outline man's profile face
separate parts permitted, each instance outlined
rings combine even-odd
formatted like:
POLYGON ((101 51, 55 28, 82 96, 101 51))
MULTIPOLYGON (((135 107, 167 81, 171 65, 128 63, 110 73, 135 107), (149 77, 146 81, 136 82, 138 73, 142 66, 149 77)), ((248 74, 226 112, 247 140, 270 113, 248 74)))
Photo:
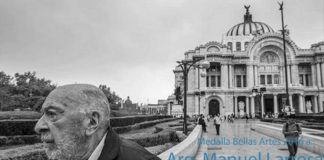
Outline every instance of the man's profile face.
POLYGON ((77 100, 74 99, 73 96, 67 94, 64 90, 60 89, 61 90, 54 90, 46 99, 42 107, 43 116, 38 121, 35 127, 35 131, 40 134, 43 142, 45 142, 47 149, 46 153, 50 159, 77 159, 80 155, 78 154, 86 152, 84 143, 86 143, 85 137, 85 128, 84 121, 87 115, 82 111, 78 105, 77 100))

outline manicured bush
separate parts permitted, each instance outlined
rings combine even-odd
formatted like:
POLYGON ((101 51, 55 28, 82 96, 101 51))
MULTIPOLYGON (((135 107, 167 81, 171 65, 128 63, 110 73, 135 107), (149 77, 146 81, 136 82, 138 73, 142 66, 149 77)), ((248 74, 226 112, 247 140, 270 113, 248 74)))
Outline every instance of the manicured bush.
MULTIPOLYGON (((0 120, 0 136, 5 136, 26 135, 34 135, 36 134, 34 130, 34 128, 38 120, 36 118, 35 120, 29 119, 21 120, 17 120, 13 119, 15 120, 0 120)), ((117 127, 124 127, 126 128, 121 128, 115 129, 122 133, 128 131, 129 131, 128 126, 134 125, 135 123, 146 122, 141 124, 140 123, 139 128, 149 127, 158 123, 152 122, 147 122, 144 121, 149 121, 168 118, 172 117, 170 116, 140 116, 138 117, 134 116, 130 116, 128 117, 123 117, 113 118, 111 119, 111 123, 112 127, 116 128, 117 127)))
POLYGON ((171 148, 175 145, 177 144, 175 143, 166 143, 166 144, 149 147, 146 147, 146 148, 149 152, 153 154, 158 155, 162 153, 170 148, 171 148))
POLYGON ((129 139, 136 142, 142 146, 144 147, 148 147, 153 146, 162 145, 166 143, 173 142, 177 142, 178 139, 175 131, 173 130, 164 130, 156 134, 150 134, 150 135, 133 138, 129 139))
POLYGON ((157 133, 162 131, 163 129, 159 127, 155 127, 155 129, 154 133, 157 133))
POLYGON ((35 135, 20 135, 18 136, 0 136, 0 146, 5 146, 21 144, 32 144, 39 143, 41 142, 40 137, 41 136, 35 135))
POLYGON ((170 124, 167 126, 172 127, 179 126, 183 126, 183 122, 182 124, 170 124))
POLYGON ((147 121, 151 121, 159 119, 170 118, 172 117, 170 116, 159 115, 156 115, 152 116, 129 116, 125 117, 111 118, 110 123, 112 127, 120 127, 124 126, 133 125, 133 124, 142 122, 147 121))
MULTIPOLYGON (((150 123, 148 122, 144 122, 134 125, 124 127, 124 129, 147 127, 158 122, 159 124, 155 126, 155 131, 153 130, 149 133, 144 132, 131 134, 132 135, 124 138, 126 138, 134 141, 145 147, 150 147, 148 150, 155 154, 158 154, 166 150, 181 140, 183 140, 183 136, 179 135, 173 128, 169 128, 167 124, 160 123, 163 122, 171 121, 178 118, 165 118, 167 119, 156 120, 150 123), (151 147, 155 145, 157 147, 151 147)), ((11 160, 47 160, 47 157, 44 151, 44 147, 42 143, 37 144, 24 146, 22 147, 7 149, 0 151, 0 159, 11 160)), ((176 121, 175 123, 179 124, 176 121)), ((1 142, 1 136, 0 139, 1 142)), ((28 143, 30 142, 25 142, 28 143)))
POLYGON ((37 122, 37 120, 0 120, 0 128, 1 128, 0 132, 0 136, 7 136, 24 135, 35 135, 36 133, 35 134, 34 128, 37 122))
POLYGON ((48 160, 47 156, 46 155, 44 146, 42 143, 38 143, 38 144, 22 146, 21 147, 13 148, 5 150, 0 150, 0 159, 3 160, 48 160))
POLYGON ((32 111, 4 111, 0 112, 0 120, 4 120, 17 119, 38 119, 40 118, 42 114, 38 112, 32 111))
POLYGON ((140 129, 150 127, 156 125, 156 124, 170 121, 177 119, 175 118, 165 118, 167 119, 163 119, 151 121, 146 121, 132 125, 117 127, 113 127, 113 128, 116 132, 120 134, 120 133, 124 133, 135 129, 140 129))

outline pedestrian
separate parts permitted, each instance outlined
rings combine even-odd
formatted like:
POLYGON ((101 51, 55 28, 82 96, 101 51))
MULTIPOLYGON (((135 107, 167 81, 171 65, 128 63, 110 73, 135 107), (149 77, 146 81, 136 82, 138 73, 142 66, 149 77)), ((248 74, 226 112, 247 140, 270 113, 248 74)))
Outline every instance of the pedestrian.
POLYGON ((219 131, 220 133, 220 127, 221 121, 219 113, 218 115, 216 115, 214 119, 214 123, 216 130, 216 134, 219 135, 220 135, 219 131))
POLYGON ((289 152, 289 156, 288 160, 294 160, 297 153, 298 147, 298 143, 299 137, 302 133, 300 125, 297 123, 296 122, 294 118, 296 117, 293 115, 291 115, 288 119, 286 123, 283 126, 282 133, 284 134, 288 148, 289 152))
POLYGON ((249 117, 247 113, 245 119, 246 117, 246 123, 248 123, 249 117))
POLYGON ((202 128, 203 132, 207 132, 206 127, 206 123, 204 119, 204 117, 201 113, 199 120, 198 118, 198 124, 202 126, 202 128))

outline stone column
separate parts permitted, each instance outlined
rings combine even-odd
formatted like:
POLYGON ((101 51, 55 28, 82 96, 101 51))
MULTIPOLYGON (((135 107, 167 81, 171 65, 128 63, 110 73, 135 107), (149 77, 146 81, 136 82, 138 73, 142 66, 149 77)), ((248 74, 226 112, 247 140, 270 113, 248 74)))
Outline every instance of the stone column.
POLYGON ((306 103, 305 97, 306 95, 303 96, 303 102, 302 100, 303 104, 305 113, 307 112, 306 103))
POLYGON ((299 97, 299 113, 305 113, 304 100, 304 98, 302 94, 300 94, 299 97))
MULTIPOLYGON (((319 105, 319 112, 323 112, 323 108, 324 106, 323 105, 321 96, 318 97, 319 105)), ((324 74, 324 73, 323 72, 323 74, 324 74)))
POLYGON ((248 88, 252 88, 253 86, 253 66, 249 64, 247 66, 247 78, 246 76, 247 86, 248 88))
POLYGON ((261 98, 261 116, 263 119, 263 115, 265 111, 264 106, 264 96, 262 93, 261 98))
MULTIPOLYGON (((198 70, 200 70, 199 68, 195 68, 195 88, 200 89, 198 88, 199 84, 198 86, 198 81, 199 75, 198 74, 198 70)), ((199 72, 200 72, 201 71, 199 71, 199 72)))
POLYGON ((238 103, 237 100, 238 102, 238 97, 236 96, 234 96, 234 102, 235 100, 234 105, 234 115, 237 116, 238 103))
POLYGON ((291 84, 291 75, 290 64, 287 64, 287 71, 288 83, 289 87, 291 84))
POLYGON ((278 112, 278 106, 277 101, 278 103, 277 98, 277 94, 272 95, 274 96, 274 114, 277 114, 278 112))
POLYGON ((233 74, 232 70, 233 66, 232 64, 229 64, 229 88, 233 88, 233 75, 231 74, 233 74))
POLYGON ((200 69, 200 73, 205 72, 206 74, 206 76, 202 77, 199 75, 200 77, 200 90, 206 90, 207 86, 206 88, 206 81, 207 73, 206 69, 200 69))
POLYGON ((249 96, 246 96, 246 114, 249 115, 250 113, 250 112, 249 109, 250 111, 249 106, 250 108, 249 100, 249 96))
POLYGON ((281 70, 280 77, 281 75, 281 80, 280 84, 283 85, 285 85, 285 71, 284 66, 281 66, 281 70))
POLYGON ((293 65, 292 63, 291 69, 292 73, 291 71, 292 78, 292 82, 294 86, 297 85, 298 85, 299 81, 298 66, 298 65, 294 63, 293 65))
POLYGON ((199 99, 198 101, 199 97, 200 96, 195 95, 194 97, 195 103, 194 102, 195 106, 194 109, 195 107, 195 114, 198 114, 199 108, 199 99))
POLYGON ((324 62, 322 62, 321 65, 321 73, 320 71, 322 78, 322 87, 324 87, 324 62))
POLYGON ((311 75, 312 79, 312 85, 313 87, 316 86, 316 73, 315 69, 316 71, 315 64, 313 64, 311 65, 311 69, 312 77, 311 75))
POLYGON ((258 86, 259 84, 258 78, 259 80, 258 75, 258 67, 256 64, 254 67, 254 82, 255 86, 258 86))
POLYGON ((252 96, 251 99, 251 114, 254 119, 255 113, 255 105, 254 96, 252 96))
POLYGON ((317 68, 317 83, 318 87, 321 87, 322 85, 321 80, 322 82, 321 78, 321 74, 320 69, 321 71, 320 67, 320 63, 318 63, 316 64, 317 68))
POLYGON ((221 67, 221 87, 227 89, 228 87, 228 66, 227 64, 223 64, 222 62, 221 67))
POLYGON ((318 100, 317 96, 319 95, 314 95, 314 112, 317 113, 318 113, 318 101, 317 98, 318 100))
POLYGON ((290 108, 293 108, 292 95, 293 94, 289 94, 289 100, 290 108))

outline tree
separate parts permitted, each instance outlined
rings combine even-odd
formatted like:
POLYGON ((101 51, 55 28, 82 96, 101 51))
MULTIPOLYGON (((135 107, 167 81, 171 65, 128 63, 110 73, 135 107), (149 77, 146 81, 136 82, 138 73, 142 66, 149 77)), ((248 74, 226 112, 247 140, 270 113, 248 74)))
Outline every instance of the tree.
POLYGON ((37 78, 35 72, 24 72, 26 73, 22 74, 17 73, 14 75, 16 83, 15 92, 15 94, 21 94, 25 96, 25 97, 38 96, 42 96, 46 97, 56 86, 52 84, 50 80, 46 80, 45 78, 37 78))
POLYGON ((106 85, 99 85, 99 87, 103 92, 106 96, 109 102, 109 103, 113 104, 117 104, 121 99, 114 91, 112 93, 109 86, 108 88, 106 85))
POLYGON ((177 99, 178 104, 182 104, 182 94, 181 87, 179 86, 175 88, 174 94, 176 97, 176 101, 177 99))
POLYGON ((52 84, 50 80, 46 80, 45 78, 40 78, 36 77, 36 72, 26 72, 22 74, 17 73, 12 77, 8 75, 3 72, 0 72, 0 110, 12 110, 18 108, 22 109, 25 108, 39 108, 42 104, 45 98, 56 86, 52 84))
POLYGON ((10 103, 11 92, 12 92, 14 85, 12 83, 13 77, 12 77, 9 75, 8 75, 2 71, 0 73, 0 110, 7 106, 6 104, 10 103))
POLYGON ((2 71, 0 73, 0 87, 8 86, 11 85, 11 80, 12 82, 13 77, 12 77, 9 75, 8 75, 2 71))

